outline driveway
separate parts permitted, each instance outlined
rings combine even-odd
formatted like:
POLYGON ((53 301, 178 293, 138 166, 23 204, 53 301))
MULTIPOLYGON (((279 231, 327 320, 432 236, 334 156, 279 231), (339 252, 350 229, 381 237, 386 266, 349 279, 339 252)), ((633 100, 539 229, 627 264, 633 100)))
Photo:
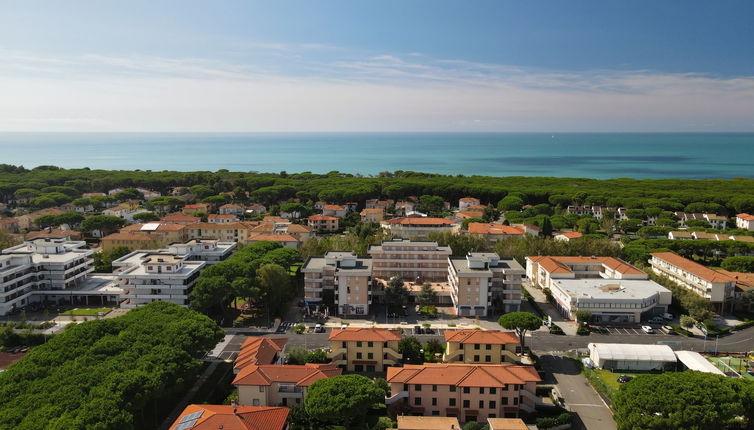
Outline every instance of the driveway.
POLYGON ((542 367, 547 372, 545 382, 556 384, 566 404, 566 408, 577 414, 573 427, 577 429, 596 430, 616 430, 617 428, 610 411, 601 398, 581 374, 577 365, 573 360, 560 356, 555 356, 544 353, 539 356, 542 367))

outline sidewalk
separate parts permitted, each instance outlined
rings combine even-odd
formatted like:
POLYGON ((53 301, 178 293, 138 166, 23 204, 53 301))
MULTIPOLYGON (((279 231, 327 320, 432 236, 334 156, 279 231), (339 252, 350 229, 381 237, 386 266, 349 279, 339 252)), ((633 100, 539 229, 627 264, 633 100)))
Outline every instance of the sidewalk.
POLYGON ((561 328, 567 336, 576 336, 578 327, 576 323, 572 321, 565 320, 562 316, 547 300, 545 295, 541 290, 524 282, 523 286, 532 296, 543 312, 552 318, 552 322, 561 328))

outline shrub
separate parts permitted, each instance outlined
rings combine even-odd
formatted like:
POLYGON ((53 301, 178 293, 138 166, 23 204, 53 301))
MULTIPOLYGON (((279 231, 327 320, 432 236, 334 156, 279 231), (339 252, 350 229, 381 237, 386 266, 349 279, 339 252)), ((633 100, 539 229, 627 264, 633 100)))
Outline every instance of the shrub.
POLYGON ((546 417, 540 418, 536 420, 536 424, 539 429, 546 429, 570 423, 571 421, 571 413, 564 412, 556 417, 546 417))
POLYGON ((558 335, 565 335, 564 331, 558 325, 554 324, 553 324, 549 327, 549 331, 551 334, 558 335))
POLYGON ((590 334, 590 330, 586 325, 580 324, 577 330, 577 335, 588 335, 590 334))

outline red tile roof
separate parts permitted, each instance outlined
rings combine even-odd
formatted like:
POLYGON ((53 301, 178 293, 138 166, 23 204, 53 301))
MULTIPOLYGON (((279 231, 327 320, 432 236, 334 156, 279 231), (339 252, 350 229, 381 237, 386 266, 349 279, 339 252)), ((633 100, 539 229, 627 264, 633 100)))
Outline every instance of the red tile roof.
POLYGON ((209 216, 208 214, 208 219, 232 219, 236 218, 236 216, 232 214, 210 214, 209 216))
POLYGON ((377 328, 348 328, 344 329, 335 329, 330 332, 328 339, 331 341, 374 341, 378 342, 395 341, 395 340, 400 341, 402 336, 402 330, 393 330, 377 328))
POLYGON ((495 330, 479 330, 465 329, 463 330, 446 330, 444 334, 446 342, 452 342, 464 344, 502 344, 519 343, 519 338, 512 332, 507 332, 495 330))
POLYGON ((475 202, 479 201, 479 199, 471 197, 466 197, 458 199, 460 200, 458 201, 462 202, 475 202))
POLYGON ((368 214, 382 214, 384 213, 384 209, 378 208, 365 208, 367 209, 363 209, 360 213, 362 216, 368 214))
POLYGON ((275 357, 283 348, 287 341, 287 338, 247 337, 240 347, 240 351, 235 361, 234 368, 239 369, 251 364, 272 364, 275 357))
POLYGON ((525 233, 523 229, 518 227, 491 223, 472 223, 474 222, 468 224, 468 233, 473 234, 505 235, 522 235, 525 233))
POLYGON ((564 232, 559 234, 561 236, 563 236, 569 239, 574 239, 579 238, 583 236, 583 234, 579 232, 564 232))
POLYGON ((389 220, 388 223, 393 225, 398 224, 402 225, 425 226, 436 226, 451 225, 455 223, 450 220, 442 218, 435 218, 427 217, 425 218, 397 218, 389 220))
POLYGON ((712 283, 718 283, 735 282, 736 279, 719 271, 711 269, 700 264, 680 256, 672 252, 658 252, 649 254, 653 257, 664 261, 698 277, 712 283))
POLYGON ((405 365, 401 367, 387 367, 387 382, 392 383, 447 385, 466 387, 503 387, 508 384, 524 384, 528 382, 540 382, 540 378, 533 366, 528 366, 504 364, 489 365, 483 364, 439 364, 428 363, 421 365, 405 365))
POLYGON ((236 376, 232 383, 234 385, 270 385, 275 382, 293 383, 299 386, 308 386, 321 379, 339 375, 343 371, 332 363, 322 364, 308 363, 304 365, 261 365, 251 364, 242 368, 236 376))
POLYGON ((171 426, 169 430, 174 430, 179 426, 181 419, 195 413, 202 412, 201 416, 197 419, 191 430, 282 430, 286 428, 286 424, 290 409, 282 407, 239 406, 225 405, 202 405, 192 404, 187 406, 171 426))
POLYGON ((335 221, 339 219, 336 217, 320 215, 313 215, 308 217, 308 220, 313 221, 335 221))
POLYGON ((346 208, 342 206, 338 205, 326 205, 322 208, 325 210, 331 210, 338 211, 345 210, 346 208))
POLYGON ((257 234, 259 235, 250 236, 248 239, 249 242, 267 241, 280 242, 299 242, 299 240, 293 236, 289 234, 257 234))
POLYGON ((644 274, 644 272, 624 261, 613 257, 591 257, 569 256, 529 256, 528 259, 537 263, 548 272, 553 273, 570 273, 572 271, 568 264, 601 264, 621 274, 644 274))
POLYGON ((182 223, 194 223, 200 221, 200 218, 187 215, 180 213, 174 213, 165 216, 160 220, 165 222, 182 223))
POLYGON ((751 215, 747 213, 743 213, 735 215, 737 216, 735 217, 740 218, 747 221, 754 221, 754 215, 751 215))

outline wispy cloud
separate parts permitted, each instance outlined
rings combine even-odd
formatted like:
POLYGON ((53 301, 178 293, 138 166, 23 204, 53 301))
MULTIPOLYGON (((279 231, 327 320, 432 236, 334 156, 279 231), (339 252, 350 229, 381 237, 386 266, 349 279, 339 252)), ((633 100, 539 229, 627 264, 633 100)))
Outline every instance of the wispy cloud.
POLYGON ((754 113, 754 76, 727 78, 691 73, 664 73, 646 70, 600 70, 580 71, 536 70, 510 65, 480 63, 454 59, 435 59, 420 53, 359 56, 327 45, 258 43, 232 49, 228 58, 175 58, 127 55, 118 56, 88 55, 59 57, 0 49, 0 130, 153 131, 405 131, 409 130, 486 131, 673 131, 700 131, 751 130, 754 113))

